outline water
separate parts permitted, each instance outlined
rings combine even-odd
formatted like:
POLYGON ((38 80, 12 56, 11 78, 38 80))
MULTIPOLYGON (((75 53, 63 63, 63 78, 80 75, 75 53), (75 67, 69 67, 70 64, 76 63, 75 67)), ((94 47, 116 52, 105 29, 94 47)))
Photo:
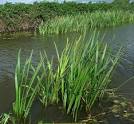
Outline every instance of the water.
MULTIPOLYGON (((35 36, 34 34, 30 33, 19 34, 3 36, 0 36, 0 114, 4 112, 7 112, 11 108, 13 100, 14 100, 14 73, 16 62, 17 54, 19 49, 21 48, 22 52, 21 51, 22 62, 27 57, 28 57, 32 49, 34 50, 33 61, 36 65, 39 59, 39 52, 44 50, 45 49, 48 54, 49 58, 54 57, 55 64, 57 60, 56 58, 56 54, 54 46, 54 42, 56 43, 60 51, 62 50, 66 43, 67 36, 72 41, 73 41, 78 38, 80 34, 75 33, 71 33, 64 35, 58 36, 54 35, 46 36, 43 37, 38 35, 35 36)), ((115 28, 111 28, 100 30, 100 35, 104 35, 105 32, 105 36, 104 41, 108 42, 108 43, 114 51, 117 51, 122 45, 123 49, 123 54, 120 65, 119 66, 117 70, 114 74, 112 81, 112 87, 116 87, 120 85, 128 79, 134 75, 134 25, 123 25, 125 26, 120 26, 115 28)), ((131 80, 119 90, 119 93, 129 98, 134 98, 134 93, 133 89, 134 85, 134 80, 131 80)), ((89 34, 89 38, 91 33, 87 34, 87 38, 89 34)))
MULTIPOLYGON (((108 40, 108 44, 112 47, 113 51, 117 51, 121 46, 123 49, 123 54, 121 59, 120 62, 119 66, 113 77, 112 83, 113 84, 111 85, 116 87, 120 85, 133 76, 134 76, 134 25, 123 25, 125 26, 115 27, 117 28, 108 29, 101 31, 102 34, 106 33, 105 39, 106 43, 108 40)), ((134 91, 133 89, 134 85, 134 81, 133 79, 129 81, 123 86, 119 89, 120 94, 121 94, 128 98, 134 98, 134 91)))

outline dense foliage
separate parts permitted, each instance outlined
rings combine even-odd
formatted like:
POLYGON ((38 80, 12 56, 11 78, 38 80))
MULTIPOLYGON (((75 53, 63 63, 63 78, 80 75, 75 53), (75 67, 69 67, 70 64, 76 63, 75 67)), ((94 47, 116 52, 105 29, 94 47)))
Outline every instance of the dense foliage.
POLYGON ((43 111, 50 105, 57 105, 61 104, 62 111, 70 115, 77 121, 77 118, 81 110, 86 113, 90 113, 93 106, 97 105, 101 102, 103 97, 109 91, 106 87, 110 84, 112 75, 119 61, 121 53, 120 50, 114 56, 112 53, 109 46, 103 42, 103 39, 99 39, 99 34, 94 31, 90 38, 86 40, 86 38, 82 36, 78 37, 78 39, 71 41, 69 40, 61 52, 61 54, 56 44, 55 45, 55 51, 57 54, 56 59, 57 57, 57 62, 56 67, 52 57, 51 59, 48 58, 48 54, 44 51, 45 52, 40 52, 40 57, 39 62, 36 66, 32 64, 32 60, 33 50, 31 53, 30 57, 26 59, 24 64, 21 63, 20 50, 18 54, 18 59, 15 72, 15 99, 13 103, 11 114, 3 114, 0 118, 0 124, 10 124, 10 121, 12 122, 11 124, 34 124, 29 122, 32 116, 33 104, 35 100, 40 102, 42 105, 38 104, 43 107, 42 110, 43 111))
POLYGON ((0 32, 9 31, 20 31, 24 30, 37 29, 38 25, 43 21, 46 21, 57 16, 70 15, 75 15, 79 13, 90 13, 96 11, 100 11, 119 10, 128 10, 133 11, 134 9, 134 5, 133 3, 129 4, 121 4, 117 2, 114 2, 110 4, 108 3, 100 3, 94 4, 90 3, 86 4, 80 3, 72 3, 74 2, 66 3, 66 2, 62 4, 56 3, 52 3, 42 2, 40 3, 36 2, 33 4, 27 4, 19 3, 15 4, 7 3, 3 5, 0 5, 0 32))
POLYGON ((91 29, 115 26, 128 23, 134 23, 134 14, 127 11, 110 11, 104 12, 96 11, 96 12, 81 14, 79 14, 71 16, 70 15, 68 16, 56 17, 58 18, 53 19, 41 24, 39 27, 39 30, 40 34, 58 34, 70 32, 83 32, 83 30, 87 29, 91 29))

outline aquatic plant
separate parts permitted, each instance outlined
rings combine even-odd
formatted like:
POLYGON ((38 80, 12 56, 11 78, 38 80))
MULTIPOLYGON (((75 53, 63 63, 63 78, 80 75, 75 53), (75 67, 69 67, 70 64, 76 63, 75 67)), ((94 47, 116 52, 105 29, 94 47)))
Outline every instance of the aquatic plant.
POLYGON ((37 79, 41 77, 38 74, 42 65, 42 64, 41 60, 37 66, 38 67, 34 67, 32 64, 32 56, 33 52, 31 52, 31 54, 29 58, 27 59, 26 60, 23 66, 21 65, 20 54, 20 50, 18 54, 18 59, 15 72, 15 100, 13 104, 13 114, 14 114, 16 119, 16 123, 20 123, 20 121, 25 121, 27 118, 33 102, 37 93, 40 84, 39 80, 37 83, 37 79))
POLYGON ((55 48, 57 55, 57 61, 56 65, 53 61, 53 58, 49 59, 46 52, 40 53, 40 60, 36 67, 32 64, 32 60, 33 50, 22 66, 20 57, 21 49, 18 54, 18 58, 15 73, 15 100, 13 104, 13 112, 11 116, 6 114, 1 117, 1 122, 5 124, 8 123, 8 119, 14 123, 26 123, 29 119, 30 112, 31 108, 36 96, 38 96, 42 104, 46 107, 50 104, 58 104, 59 102, 63 104, 63 108, 66 110, 67 114, 72 114, 76 122, 79 111, 83 109, 89 112, 97 101, 101 100, 106 92, 107 92, 107 88, 111 81, 112 72, 113 72, 119 60, 120 56, 120 49, 117 54, 113 55, 109 48, 107 44, 101 41, 104 39, 100 39, 99 34, 95 30, 90 38, 86 40, 85 34, 73 42, 67 41, 66 45, 60 53, 57 46, 54 42, 55 48))
POLYGON ((119 11, 97 11, 92 13, 88 13, 82 14, 72 15, 57 17, 48 21, 43 23, 39 26, 39 30, 40 34, 53 34, 53 33, 57 34, 69 32, 83 32, 83 30, 88 29, 92 29, 104 27, 116 26, 117 25, 127 23, 133 23, 134 21, 134 14, 129 12, 130 11, 123 11, 117 10, 119 11))
MULTIPOLYGON (((77 119, 77 115, 80 109, 84 106, 86 106, 84 108, 88 111, 90 111, 97 99, 101 99, 105 93, 108 85, 110 82, 112 74, 113 71, 118 62, 120 55, 120 50, 114 57, 112 54, 109 50, 107 44, 101 42, 98 38, 98 34, 94 33, 89 40, 84 40, 81 36, 79 39, 72 43, 68 42, 67 43, 61 54, 60 54, 56 45, 55 46, 57 54, 58 62, 58 63, 55 69, 52 61, 50 62, 47 58, 46 60, 48 64, 46 65, 48 72, 45 71, 46 74, 51 77, 50 80, 46 79, 42 85, 41 99, 47 98, 51 95, 50 99, 53 101, 62 101, 63 105, 69 115, 69 113, 72 113, 76 121, 77 119), (49 88, 46 87, 46 84, 49 84, 49 88), (47 93, 46 91, 47 88, 47 93), (51 92, 48 91, 50 90, 51 92)), ((45 103, 44 101, 43 104, 45 103)))
POLYGON ((119 59, 119 54, 116 55, 116 57, 112 57, 111 53, 107 50, 107 45, 103 45, 96 39, 96 35, 93 35, 90 39, 89 41, 83 43, 83 41, 79 40, 72 45, 73 46, 69 45, 66 49, 67 49, 65 53, 64 52, 59 61, 63 63, 61 64, 66 66, 67 67, 61 66, 65 68, 59 68, 64 70, 64 81, 61 82, 61 90, 63 99, 64 107, 66 108, 67 112, 68 113, 72 112, 75 119, 76 119, 78 111, 82 107, 82 103, 86 104, 85 105, 85 107, 89 112, 92 107, 97 99, 102 97, 106 89, 108 84, 110 83, 111 75, 119 59), (62 59, 62 58, 66 58, 66 62, 65 59, 62 59))
POLYGON ((0 118, 0 124, 8 124, 8 123, 10 119, 10 114, 7 114, 5 113, 1 115, 0 118))
MULTIPOLYGON (((50 62, 47 55, 45 51, 44 54, 40 53, 41 60, 45 63, 42 64, 42 72, 43 70, 42 75, 43 77, 42 78, 40 86, 40 89, 38 93, 39 93, 41 103, 45 106, 47 106, 47 105, 55 102, 58 101, 58 95, 55 99, 54 96, 55 93, 54 90, 56 88, 55 86, 54 79, 55 81, 54 69, 53 58, 50 62)), ((38 79, 39 81, 41 80, 39 79, 38 79)))

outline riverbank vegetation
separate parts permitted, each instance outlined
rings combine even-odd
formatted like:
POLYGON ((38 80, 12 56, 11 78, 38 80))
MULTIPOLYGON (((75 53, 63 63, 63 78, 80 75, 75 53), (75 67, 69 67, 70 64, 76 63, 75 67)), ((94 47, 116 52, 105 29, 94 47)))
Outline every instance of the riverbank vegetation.
MULTIPOLYGON (((58 105, 60 104, 63 111, 65 113, 72 116, 73 122, 77 122, 81 111, 87 114, 92 113, 93 108, 100 106, 100 103, 105 102, 104 97, 110 99, 111 99, 109 93, 114 91, 108 87, 111 81, 112 75, 117 66, 120 59, 121 53, 121 48, 115 55, 110 51, 110 47, 105 43, 101 41, 103 41, 95 31, 87 40, 83 35, 74 41, 67 41, 66 45, 60 53, 56 43, 54 43, 56 55, 56 63, 54 62, 54 58, 49 59, 48 55, 45 51, 40 53, 39 63, 36 65, 33 64, 32 59, 33 51, 23 64, 21 62, 21 49, 18 53, 18 57, 15 72, 15 97, 13 102, 9 113, 0 116, 0 123, 5 124, 32 124, 32 115, 33 103, 38 102, 43 112, 49 105, 58 105)), ((33 30, 38 30, 42 34, 51 34, 55 33, 57 34, 69 32, 82 32, 91 29, 114 26, 126 23, 134 23, 134 4, 127 1, 123 2, 123 3, 119 0, 115 2, 111 3, 100 3, 94 4, 90 3, 86 4, 82 3, 65 2, 61 4, 57 3, 52 3, 42 2, 40 3, 36 2, 33 4, 21 4, 23 3, 15 4, 7 3, 3 5, 0 5, 0 32, 9 32, 33 30)), ((117 105, 112 110, 113 112, 117 112, 117 105)), ((112 102, 119 103, 115 98, 112 102)), ((120 107, 126 106, 123 102, 120 107)), ((88 123, 91 120, 87 120, 88 123)))
POLYGON ((42 62, 39 62, 38 66, 36 67, 33 66, 31 61, 32 57, 32 51, 30 57, 27 59, 24 65, 25 66, 21 66, 20 54, 20 50, 18 54, 18 59, 16 68, 15 73, 15 95, 16 93, 15 102, 13 104, 13 114, 15 115, 16 123, 22 123, 19 121, 25 121, 29 115, 30 109, 37 94, 39 88, 40 82, 41 81, 35 82, 39 77, 39 75, 38 74, 42 65, 42 62), (32 75, 29 74, 32 73, 32 75))
POLYGON ((116 26, 122 24, 129 23, 133 23, 134 21, 134 14, 127 11, 106 11, 108 12, 100 11, 96 11, 96 12, 80 14, 75 15, 71 16, 67 16, 57 17, 54 19, 53 19, 41 24, 39 27, 39 30, 40 34, 58 34, 70 32, 84 32, 82 31, 88 29, 103 28, 107 27, 116 26))
POLYGON ((100 42, 95 32, 88 41, 81 37, 77 40, 73 42, 67 42, 65 47, 60 54, 57 47, 55 43, 55 51, 56 49, 58 63, 56 65, 53 63, 53 59, 49 60, 46 52, 40 54, 40 62, 36 67, 32 63, 32 53, 23 65, 21 64, 20 51, 18 55, 18 60, 15 73, 15 92, 16 96, 13 104, 13 108, 11 112, 12 114, 6 115, 8 114, 3 114, 2 122, 8 122, 12 121, 12 123, 26 123, 28 120, 29 124, 30 110, 32 109, 32 105, 35 100, 39 99, 42 104, 44 110, 49 104, 57 104, 62 103, 63 108, 67 114, 73 115, 74 120, 77 121, 78 114, 80 110, 84 110, 86 112, 90 112, 93 107, 97 101, 101 101, 104 95, 108 92, 107 87, 110 82, 112 74, 119 60, 120 56, 120 50, 114 57, 111 53, 107 44, 100 42))
POLYGON ((88 13, 95 13, 97 10, 99 13, 103 12, 112 11, 114 10, 115 12, 122 11, 127 11, 131 13, 133 13, 134 11, 134 5, 133 3, 125 2, 125 3, 121 1, 117 0, 116 1, 118 2, 108 3, 94 3, 96 4, 90 3, 82 3, 66 2, 62 3, 62 4, 54 2, 53 3, 43 2, 39 2, 41 3, 36 2, 33 4, 29 4, 17 3, 15 4, 7 3, 3 5, 0 5, 0 32, 15 32, 19 31, 38 30, 38 26, 43 22, 45 23, 52 19, 63 16, 75 16, 79 14, 88 13))

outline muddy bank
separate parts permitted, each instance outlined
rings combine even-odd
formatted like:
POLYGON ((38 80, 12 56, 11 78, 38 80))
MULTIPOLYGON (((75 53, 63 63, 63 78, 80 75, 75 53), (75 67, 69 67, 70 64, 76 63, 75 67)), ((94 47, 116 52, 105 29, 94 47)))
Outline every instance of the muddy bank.
POLYGON ((0 19, 0 33, 6 33, 13 32, 28 31, 35 31, 38 27, 40 23, 41 25, 42 20, 40 19, 36 19, 33 21, 29 20, 31 19, 25 18, 27 19, 21 18, 19 22, 18 23, 13 25, 14 24, 10 25, 5 23, 4 20, 0 19))
MULTIPOLYGON (((44 108, 39 101, 35 101, 34 103, 31 111, 32 115, 30 116, 30 120, 28 120, 25 124, 35 124, 57 123, 68 123, 91 124, 133 124, 134 122, 134 102, 133 100, 129 100, 123 97, 124 96, 117 95, 111 92, 110 94, 110 92, 101 100, 96 101, 96 105, 90 110, 91 111, 85 112, 85 110, 81 108, 81 109, 78 113, 78 117, 76 123, 74 120, 72 116, 72 114, 68 115, 62 105, 62 103, 56 104, 51 104, 44 108)), ((13 116, 12 118, 12 114, 7 114, 5 115, 9 116, 7 124, 13 124, 12 122, 10 123, 14 118, 13 116)), ((4 115, 0 117, 0 122, 3 116, 4 118, 4 115)), ((24 124, 24 123, 23 122, 20 124, 24 124)))
POLYGON ((120 95, 115 95, 114 93, 110 93, 109 92, 108 97, 104 97, 104 99, 97 105, 96 105, 88 115, 87 118, 86 118, 81 121, 82 123, 97 124, 120 124, 118 123, 123 124, 133 124, 134 122, 134 101, 132 100, 127 99, 120 95))
POLYGON ((109 93, 101 100, 96 102, 96 104, 92 109, 91 111, 85 112, 84 108, 83 110, 82 108, 80 112, 79 110, 77 121, 75 122, 73 119, 72 115, 67 115, 65 110, 63 109, 62 104, 54 105, 49 105, 49 106, 45 108, 39 107, 41 106, 39 102, 34 103, 32 114, 32 118, 34 118, 31 120, 32 124, 37 124, 39 121, 40 123, 38 124, 52 123, 71 123, 90 124, 120 124, 118 123, 125 124, 133 124, 134 122, 134 102, 133 100, 129 100, 120 95, 117 95, 113 93, 109 93))

